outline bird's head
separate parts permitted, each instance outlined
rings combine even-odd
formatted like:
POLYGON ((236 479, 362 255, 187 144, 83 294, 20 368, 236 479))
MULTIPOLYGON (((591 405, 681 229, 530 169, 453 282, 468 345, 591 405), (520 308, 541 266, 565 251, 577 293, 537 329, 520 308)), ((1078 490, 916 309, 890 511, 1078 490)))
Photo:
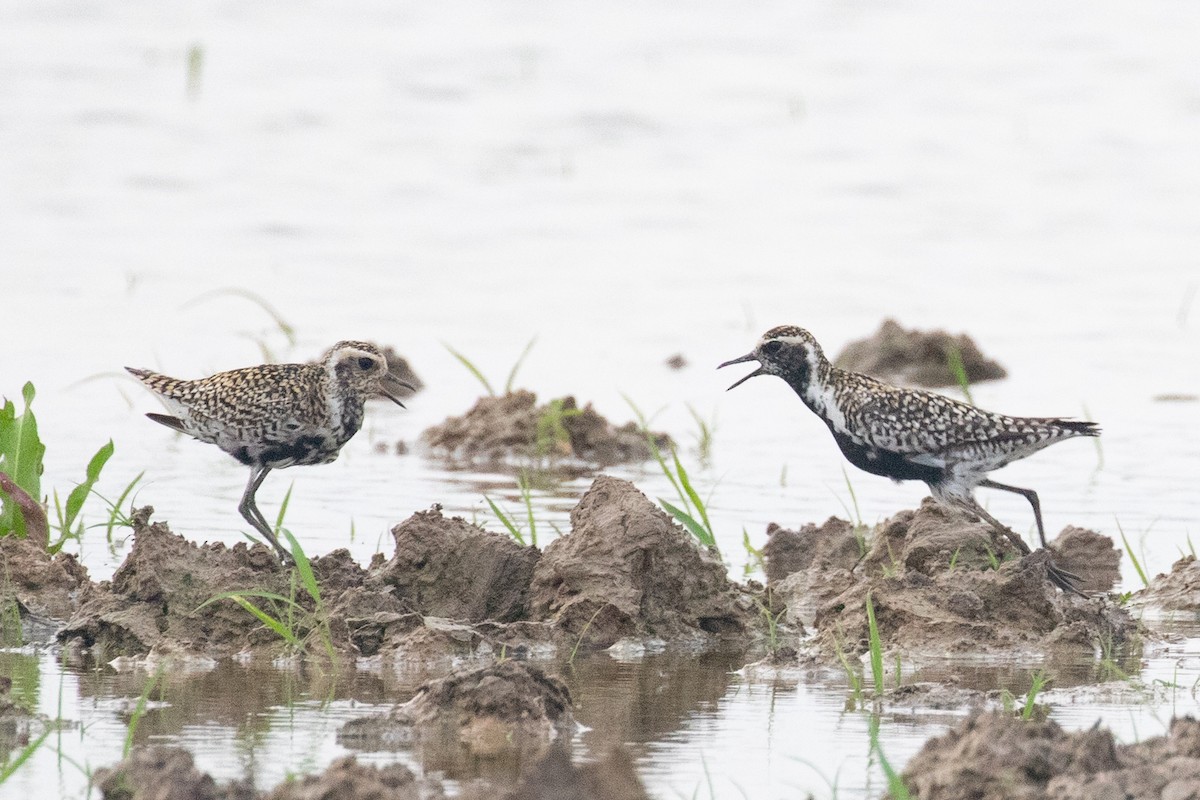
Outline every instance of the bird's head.
POLYGON ((321 360, 324 366, 338 384, 366 395, 381 394, 404 408, 396 389, 401 388, 416 391, 413 386, 389 373, 386 357, 375 345, 358 341, 341 341, 334 345, 321 360))
POLYGON ((733 389, 753 377, 761 375, 778 375, 795 386, 802 386, 828 362, 816 339, 806 330, 796 326, 785 325, 773 328, 764 334, 750 353, 720 364, 717 369, 740 363, 755 361, 759 362, 759 368, 732 384, 728 389, 733 389))

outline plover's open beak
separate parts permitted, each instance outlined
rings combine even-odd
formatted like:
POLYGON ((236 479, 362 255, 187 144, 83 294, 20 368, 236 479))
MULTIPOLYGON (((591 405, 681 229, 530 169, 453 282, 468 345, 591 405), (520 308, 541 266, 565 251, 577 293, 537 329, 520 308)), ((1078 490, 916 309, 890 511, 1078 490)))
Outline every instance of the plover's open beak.
MULTIPOLYGON (((746 355, 725 362, 716 367, 719 369, 730 365, 754 361, 758 361, 758 357, 753 352, 746 355)), ((727 391, 735 388, 751 378, 760 375, 767 374, 766 370, 761 365, 758 369, 740 379, 728 387, 727 391)))
POLYGON ((391 372, 384 374, 383 378, 380 385, 380 393, 395 403, 402 408, 406 408, 399 398, 393 390, 389 390, 385 384, 389 382, 395 386, 407 389, 412 392, 416 392, 416 388, 410 384, 394 376, 391 372))

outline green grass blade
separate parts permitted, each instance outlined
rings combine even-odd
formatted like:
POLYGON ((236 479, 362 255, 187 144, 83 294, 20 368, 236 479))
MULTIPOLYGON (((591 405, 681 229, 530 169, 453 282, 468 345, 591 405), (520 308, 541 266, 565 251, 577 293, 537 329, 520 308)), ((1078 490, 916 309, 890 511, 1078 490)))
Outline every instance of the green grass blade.
POLYGON ((73 526, 86 499, 99 479, 102 469, 114 452, 114 446, 111 438, 106 445, 101 446, 89 462, 86 468, 86 480, 74 488, 68 496, 66 503, 65 518, 63 522, 62 532, 65 536, 73 526))
POLYGON ((260 620, 261 622, 295 648, 303 649, 302 643, 290 629, 281 622, 239 594, 231 593, 228 597, 239 604, 247 611, 260 620))
POLYGON ((659 501, 663 508, 682 524, 703 544, 709 547, 715 548, 716 544, 713 540, 710 532, 703 527, 693 516, 659 497, 659 501))
POLYGON ((322 602, 320 589, 311 565, 309 558, 298 541, 288 529, 281 529, 281 533, 289 542, 292 556, 295 561, 295 568, 300 577, 301 584, 305 590, 314 601, 316 610, 319 614, 322 608, 322 602))
POLYGON ((511 393, 515 379, 519 369, 527 357, 536 342, 538 337, 535 335, 529 341, 511 369, 505 384, 505 394, 511 393))
POLYGON ((861 527, 864 525, 857 500, 855 491, 849 478, 844 466, 842 466, 842 471, 845 483, 849 493, 853 507, 856 527, 861 527))
POLYGON ((484 498, 491 508, 494 514, 510 533, 522 546, 527 545, 524 537, 519 530, 510 519, 490 498, 485 495, 484 498))
POLYGON ((11 761, 5 763, 0 771, 0 787, 39 749, 48 737, 51 731, 50 727, 46 727, 41 736, 24 747, 18 755, 11 761))
POLYGON ((947 364, 949 369, 968 403, 975 405, 970 390, 970 383, 962 356, 961 350, 957 343, 951 342, 948 347, 947 354, 947 364))
POLYGON ((530 545, 536 548, 537 544, 536 526, 532 504, 531 486, 525 472, 518 477, 518 482, 526 510, 528 529, 530 533, 530 545))
POLYGON ((708 517, 705 505, 693 487, 687 473, 679 460, 676 452, 672 449, 672 454, 677 474, 681 484, 692 504, 698 512, 704 527, 708 533, 708 538, 715 544, 715 535, 710 521, 708 517))
POLYGON ((294 486, 294 480, 290 485, 281 503, 274 528, 274 532, 277 537, 282 533, 284 521, 294 486))
POLYGON ((1031 720, 1036 702, 1038 696, 1047 684, 1049 680, 1048 675, 1042 670, 1038 670, 1033 676, 1031 688, 1027 694, 1021 714, 1022 720, 1031 720))
POLYGON ((109 543, 112 544, 112 537, 114 528, 121 524, 131 524, 131 520, 123 515, 121 508, 136 486, 144 478, 145 471, 142 471, 127 485, 115 503, 110 504, 109 520, 106 526, 106 537, 109 543))
POLYGON ((1144 587, 1148 587, 1149 583, 1148 577, 1140 561, 1130 545, 1118 519, 1116 522, 1126 554, 1128 555, 1144 587))
MULTIPOLYGON (((43 469, 44 446, 39 437, 36 417, 31 410, 31 405, 36 393, 32 383, 27 381, 22 390, 24 408, 21 415, 17 416, 15 405, 10 401, 6 401, 0 415, 0 467, 22 491, 39 504, 42 497, 40 479, 43 469)), ((17 510, 15 502, 5 501, 0 518, 0 529, 15 531, 18 536, 24 537, 28 534, 22 514, 17 510)))
POLYGON ((884 689, 884 680, 882 646, 871 595, 868 591, 865 603, 868 622, 869 636, 869 647, 870 661, 875 691, 877 696, 882 696, 884 689))
POLYGON ((659 465, 662 471, 671 483, 685 505, 687 502, 686 497, 675 476, 666 462, 649 428, 649 421, 637 405, 626 395, 622 393, 622 397, 634 412, 641 430, 653 457, 659 465))
POLYGON ((256 305, 270 317, 287 340, 290 347, 294 347, 296 343, 296 336, 294 327, 285 320, 281 314, 260 295, 246 289, 235 287, 225 287, 206 292, 185 303, 182 307, 187 307, 198 304, 214 297, 225 296, 234 296, 241 297, 256 305))
POLYGON ((489 396, 496 396, 496 393, 487 379, 477 367, 464 355, 447 344, 443 342, 443 346, 483 385, 489 396))

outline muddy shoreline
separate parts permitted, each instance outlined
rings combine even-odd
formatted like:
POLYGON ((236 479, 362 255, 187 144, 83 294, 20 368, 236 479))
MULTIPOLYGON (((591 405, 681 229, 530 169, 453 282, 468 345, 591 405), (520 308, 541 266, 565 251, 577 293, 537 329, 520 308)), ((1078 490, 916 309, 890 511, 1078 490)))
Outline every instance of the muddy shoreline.
MULTIPOLYGON (((360 667, 414 670, 428 677, 413 696, 385 715, 355 720, 338 732, 339 742, 353 751, 413 750, 427 770, 462 781, 461 797, 538 797, 538 781, 566 781, 582 796, 645 797, 628 756, 618 747, 596 763, 574 764, 562 746, 575 735, 574 698, 556 675, 582 654, 607 651, 629 655, 652 651, 729 653, 748 675, 785 675, 807 669, 829 674, 865 658, 869 645, 868 597, 887 661, 911 667, 946 657, 1096 658, 1101 651, 1135 652, 1157 635, 1128 612, 1130 608, 1197 609, 1195 559, 1183 559, 1149 588, 1126 599, 1105 594, 1117 581, 1120 553, 1105 536, 1068 527, 1053 544, 1055 561, 1085 578, 1091 597, 1064 596, 1046 580, 1046 553, 1018 558, 1002 535, 928 501, 865 530, 837 518, 791 530, 772 524, 763 553, 767 583, 730 581, 726 565, 627 481, 601 475, 571 511, 571 530, 539 551, 431 507, 393 527, 393 553, 359 565, 342 549, 311 560, 318 594, 304 592, 263 545, 195 543, 178 536, 147 507, 136 511, 130 552, 111 580, 93 583, 73 556, 53 556, 20 539, 0 542, 9 576, 5 597, 19 610, 25 640, 60 646, 65 657, 151 669, 161 664, 195 669, 226 659, 307 663, 320 670, 360 667), (247 612, 243 602, 268 594, 292 603, 290 640, 247 612)), ((186 753, 138 747, 127 761, 96 777, 100 787, 169 780, 202 787, 212 797, 309 797, 334 785, 354 798, 387 788, 397 796, 438 797, 442 786, 402 768, 389 771, 343 759, 317 774, 262 795, 239 783, 219 786, 195 769, 186 753)), ((965 708, 994 705, 994 699, 942 685, 907 685, 881 699, 890 706, 965 708)), ((261 601, 262 609, 278 614, 280 607, 261 601)))

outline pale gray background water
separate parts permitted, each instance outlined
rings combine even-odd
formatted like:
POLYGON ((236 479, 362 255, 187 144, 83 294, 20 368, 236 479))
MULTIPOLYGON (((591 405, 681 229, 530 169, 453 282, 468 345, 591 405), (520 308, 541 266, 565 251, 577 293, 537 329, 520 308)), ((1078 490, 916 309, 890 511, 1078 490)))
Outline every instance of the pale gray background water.
MULTIPOLYGON (((281 358, 311 359, 338 338, 375 338, 405 353, 430 386, 403 411, 382 405, 335 465, 272 475, 259 497, 268 517, 294 479, 289 522, 313 554, 346 545, 365 560, 395 522, 437 501, 456 513, 483 515, 482 493, 514 497, 511 477, 447 471, 427 459, 375 451, 469 407, 480 388, 441 346, 453 344, 500 382, 530 336, 540 337, 518 380, 546 397, 570 392, 617 420, 629 419, 624 392, 684 443, 695 429, 684 404, 718 421, 712 467, 695 472, 734 571, 743 564, 742 527, 761 545, 767 521, 794 525, 847 513, 841 458, 828 434, 780 381, 760 380, 724 395, 739 372, 711 367, 748 350, 763 329, 786 321, 810 327, 832 353, 892 315, 906 325, 968 331, 1010 370, 1009 380, 975 387, 979 404, 1017 414, 1089 414, 1104 426, 1102 469, 1091 442, 1069 442, 1006 470, 1001 479, 1040 491, 1050 531, 1078 523, 1116 535, 1118 521, 1153 571, 1165 570, 1200 532, 1198 403, 1154 401, 1159 394, 1200 394, 1200 226, 1200 7, 1172 2, 969 5, 949 3, 575 4, 465 2, 196 4, 181 9, 154 3, 0 2, 0 393, 15 399, 31 379, 48 448, 46 486, 68 490, 92 452, 111 436, 118 447, 100 488, 109 494, 146 469, 140 497, 177 531, 198 539, 238 540, 244 471, 217 450, 179 439, 141 418, 155 403, 118 372, 127 363, 189 377, 260 361, 260 338, 281 358), (259 307, 231 294, 196 300, 227 286, 260 294, 296 327, 300 343, 290 350, 259 307), (202 54, 198 79, 189 90, 188 52, 202 54), (672 373, 662 361, 679 351, 692 366, 672 373)), ((661 796, 690 795, 708 770, 718 796, 777 797, 827 790, 798 759, 844 768, 838 796, 861 795, 866 779, 865 717, 840 714, 842 693, 803 684, 778 695, 736 680, 722 698, 637 750, 647 784, 661 796)), ((333 757, 306 728, 268 734, 258 773, 265 782, 333 757)), ((92 708, 66 685, 67 716, 91 722, 79 743, 96 765, 111 760, 122 726, 105 703, 92 708)), ((924 490, 849 472, 863 517, 871 522, 918 503, 924 490)), ((900 763, 944 724, 884 725, 889 756, 900 763)), ((1160 712, 1099 705, 1057 712, 1067 724, 1088 726, 1098 715, 1131 736, 1130 715, 1160 712)), ((203 767, 226 777, 241 771, 221 750, 222 728, 195 739, 203 767)), ((543 519, 561 524, 586 478, 538 498, 543 519)), ((49 751, 0 794, 25 790, 63 773, 49 751)), ((983 501, 1022 532, 1032 525, 1023 499, 992 494, 983 501)), ((670 493, 653 470, 621 469, 652 497, 670 493)), ((94 539, 82 554, 96 577, 116 563, 94 539)), ((62 793, 77 797, 81 783, 66 769, 62 793)), ((317 731, 337 728, 325 712, 313 712, 317 731)))

